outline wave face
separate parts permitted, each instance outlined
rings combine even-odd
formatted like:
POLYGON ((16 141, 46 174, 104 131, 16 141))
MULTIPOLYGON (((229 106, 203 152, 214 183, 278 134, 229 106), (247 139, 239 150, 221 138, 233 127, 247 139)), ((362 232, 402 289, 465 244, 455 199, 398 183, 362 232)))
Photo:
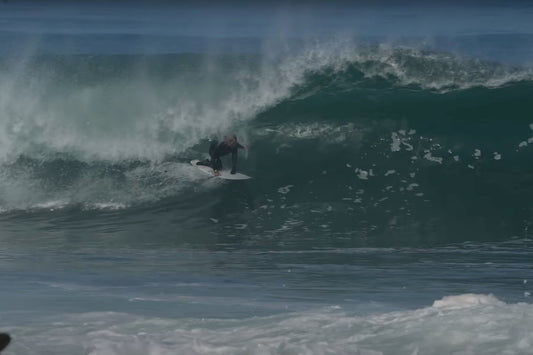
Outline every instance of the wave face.
POLYGON ((232 225, 244 226, 240 231, 260 230, 298 237, 307 233, 338 235, 357 243, 395 243, 398 237, 402 242, 427 243, 482 239, 504 239, 525 233, 529 225, 531 189, 530 146, 533 140, 530 94, 533 88, 532 69, 473 59, 454 54, 402 46, 362 44, 339 40, 302 46, 284 53, 266 54, 34 55, 21 60, 5 57, 0 60, 0 165, 0 209, 4 214, 43 210, 72 209, 93 210, 149 208, 165 201, 189 201, 190 187, 201 186, 200 191, 221 197, 241 191, 247 212, 240 217, 221 216, 232 225), (239 169, 255 177, 244 189, 206 185, 187 160, 205 156, 209 138, 218 137, 232 130, 249 148, 240 158, 239 169))

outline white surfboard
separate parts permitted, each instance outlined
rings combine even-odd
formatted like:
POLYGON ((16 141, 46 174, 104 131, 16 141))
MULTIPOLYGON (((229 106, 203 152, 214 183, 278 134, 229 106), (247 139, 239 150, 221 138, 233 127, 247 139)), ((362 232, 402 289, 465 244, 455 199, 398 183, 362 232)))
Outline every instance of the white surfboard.
POLYGON ((244 174, 240 173, 231 174, 230 170, 223 170, 219 171, 220 175, 216 176, 215 175, 213 170, 211 167, 202 165, 197 165, 198 160, 193 160, 189 163, 197 168, 203 172, 217 178, 232 180, 242 180, 251 179, 251 177, 244 174))

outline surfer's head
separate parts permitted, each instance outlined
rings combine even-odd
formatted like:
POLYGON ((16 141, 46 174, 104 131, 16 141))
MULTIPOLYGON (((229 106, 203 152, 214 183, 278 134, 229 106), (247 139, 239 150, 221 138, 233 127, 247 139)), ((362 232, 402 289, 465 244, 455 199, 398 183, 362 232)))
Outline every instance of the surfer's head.
POLYGON ((238 144, 237 138, 235 134, 231 134, 231 135, 226 136, 224 140, 227 145, 231 147, 236 147, 238 144))

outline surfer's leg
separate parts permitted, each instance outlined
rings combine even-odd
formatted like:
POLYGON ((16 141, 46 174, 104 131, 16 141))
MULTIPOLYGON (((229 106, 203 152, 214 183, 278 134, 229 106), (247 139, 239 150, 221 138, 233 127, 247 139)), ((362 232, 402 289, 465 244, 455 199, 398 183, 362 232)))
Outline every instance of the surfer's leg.
POLYGON ((204 161, 200 161, 196 163, 196 165, 207 166, 209 166, 215 169, 214 166, 214 161, 219 158, 214 157, 215 152, 218 145, 218 141, 217 140, 213 140, 210 145, 209 148, 209 154, 211 159, 205 159, 204 161))
POLYGON ((217 140, 213 140, 210 145, 209 150, 209 154, 213 160, 213 156, 216 149, 218 145, 218 141, 217 140))
POLYGON ((205 161, 200 161, 196 163, 196 165, 205 166, 211 166, 211 161, 208 159, 203 160, 205 161))
POLYGON ((222 168, 222 163, 220 157, 215 157, 217 158, 212 159, 212 162, 211 167, 215 170, 221 170, 222 168))

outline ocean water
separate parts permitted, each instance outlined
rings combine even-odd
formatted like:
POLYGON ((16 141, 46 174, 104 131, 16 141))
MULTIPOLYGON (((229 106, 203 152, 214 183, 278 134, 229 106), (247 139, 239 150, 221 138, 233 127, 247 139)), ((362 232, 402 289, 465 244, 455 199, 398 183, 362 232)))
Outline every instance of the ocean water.
POLYGON ((14 337, 5 354, 532 354, 533 342, 533 243, 530 228, 533 224, 533 5, 525 1, 451 2, 297 2, 234 3, 123 2, 37 2, 12 0, 0 3, 0 330, 14 337), (247 149, 239 152, 238 171, 254 176, 250 181, 227 181, 209 178, 189 164, 189 160, 206 158, 209 142, 233 131, 247 149))

